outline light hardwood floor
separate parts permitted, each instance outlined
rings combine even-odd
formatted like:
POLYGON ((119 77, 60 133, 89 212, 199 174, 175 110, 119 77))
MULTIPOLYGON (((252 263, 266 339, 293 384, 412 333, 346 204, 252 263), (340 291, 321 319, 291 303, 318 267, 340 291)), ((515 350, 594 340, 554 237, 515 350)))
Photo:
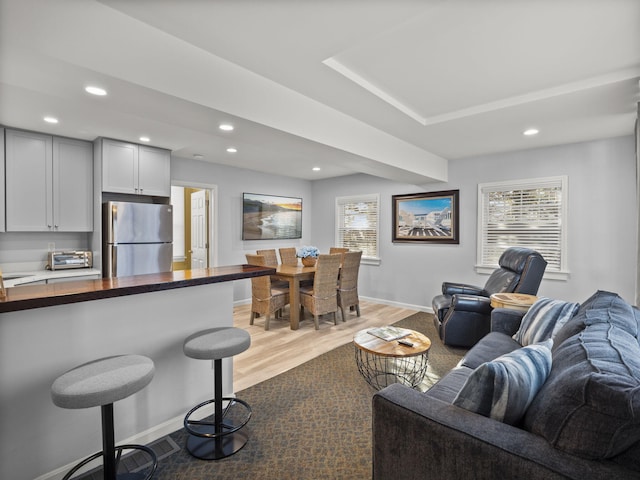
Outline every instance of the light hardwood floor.
POLYGON ((347 322, 343 322, 338 312, 338 326, 334 325, 332 315, 321 316, 319 331, 314 330, 313 318, 307 311, 300 323, 300 328, 294 331, 289 328, 288 307, 282 319, 271 319, 269 332, 264 330, 264 317, 257 318, 253 326, 249 325, 250 304, 234 307, 234 326, 250 331, 252 343, 249 349, 233 358, 234 382, 234 390, 237 392, 275 376, 339 346, 351 342, 355 333, 365 328, 392 324, 417 312, 413 310, 360 300, 361 317, 357 317, 355 312, 347 312, 347 322))

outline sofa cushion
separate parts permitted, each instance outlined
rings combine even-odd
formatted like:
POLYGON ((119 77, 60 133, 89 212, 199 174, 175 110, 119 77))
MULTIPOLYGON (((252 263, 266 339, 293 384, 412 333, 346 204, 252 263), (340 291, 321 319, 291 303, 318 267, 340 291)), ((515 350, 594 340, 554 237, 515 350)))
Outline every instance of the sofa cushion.
POLYGON ((637 315, 637 310, 633 308, 620 298, 617 294, 599 290, 594 293, 589 299, 582 303, 576 315, 565 324, 556 334, 554 341, 554 350, 563 342, 567 339, 579 333, 587 326, 596 323, 610 323, 620 328, 637 337, 638 335, 638 326, 640 319, 637 315))
POLYGON ((621 453, 640 440, 640 349, 637 336, 631 333, 638 330, 638 323, 634 309, 616 295, 608 292, 599 292, 583 304, 575 318, 566 324, 556 337, 556 341, 568 333, 578 332, 567 338, 553 348, 553 367, 549 378, 532 403, 525 416, 524 423, 525 428, 545 438, 558 449, 583 457, 597 460, 610 458, 621 453))
POLYGON ((538 391, 546 380, 551 368, 551 351, 552 339, 543 343, 530 345, 513 351, 481 365, 471 374, 454 400, 453 404, 488 417, 513 425, 519 422, 538 391))
POLYGON ((523 346, 541 342, 554 337, 556 332, 570 319, 575 315, 579 308, 579 304, 541 297, 535 302, 524 316, 518 330, 512 337, 523 346))
POLYGON ((445 375, 434 385, 425 392, 426 396, 432 397, 451 404, 458 393, 473 370, 467 367, 459 366, 454 368, 445 375))
POLYGON ((468 351, 460 362, 459 365, 475 369, 483 363, 490 361, 504 354, 508 353, 521 347, 521 345, 509 336, 498 332, 490 332, 468 351))

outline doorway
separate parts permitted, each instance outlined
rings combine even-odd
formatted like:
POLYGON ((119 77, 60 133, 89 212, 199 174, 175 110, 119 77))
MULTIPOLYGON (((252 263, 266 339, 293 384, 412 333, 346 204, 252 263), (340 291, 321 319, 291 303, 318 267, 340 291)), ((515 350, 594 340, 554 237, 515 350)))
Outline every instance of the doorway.
POLYGON ((175 183, 172 187, 171 202, 174 207, 174 248, 173 271, 210 267, 216 265, 216 239, 215 235, 216 229, 215 223, 216 187, 212 185, 188 184, 175 183))

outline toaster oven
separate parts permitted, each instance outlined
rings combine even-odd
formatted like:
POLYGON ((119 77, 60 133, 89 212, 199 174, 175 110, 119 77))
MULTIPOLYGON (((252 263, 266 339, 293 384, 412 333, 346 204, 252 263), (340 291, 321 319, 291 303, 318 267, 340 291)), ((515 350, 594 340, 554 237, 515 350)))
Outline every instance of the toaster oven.
POLYGON ((79 268, 92 268, 92 251, 60 251, 58 252, 48 252, 48 263, 47 268, 51 270, 55 270, 79 268))

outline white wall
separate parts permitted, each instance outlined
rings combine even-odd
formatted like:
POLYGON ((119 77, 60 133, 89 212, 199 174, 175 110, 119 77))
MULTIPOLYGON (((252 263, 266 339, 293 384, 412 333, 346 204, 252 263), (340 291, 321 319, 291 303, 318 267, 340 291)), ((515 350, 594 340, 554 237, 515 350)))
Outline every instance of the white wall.
POLYGON ((540 295, 582 302, 597 289, 613 290, 630 302, 634 302, 636 251, 636 217, 634 139, 630 136, 605 140, 484 156, 449 162, 449 182, 421 186, 396 183, 365 175, 357 175, 314 182, 312 192, 314 201, 312 235, 315 243, 322 248, 334 242, 334 204, 336 196, 373 193, 380 193, 380 254, 382 261, 380 266, 362 265, 360 277, 360 295, 429 308, 432 297, 439 293, 442 281, 449 280, 483 285, 487 277, 475 273, 478 183, 562 175, 569 176, 568 260, 571 273, 569 281, 544 280, 539 291, 540 295), (391 218, 391 195, 449 189, 460 189, 460 245, 433 245, 392 243, 391 218))

